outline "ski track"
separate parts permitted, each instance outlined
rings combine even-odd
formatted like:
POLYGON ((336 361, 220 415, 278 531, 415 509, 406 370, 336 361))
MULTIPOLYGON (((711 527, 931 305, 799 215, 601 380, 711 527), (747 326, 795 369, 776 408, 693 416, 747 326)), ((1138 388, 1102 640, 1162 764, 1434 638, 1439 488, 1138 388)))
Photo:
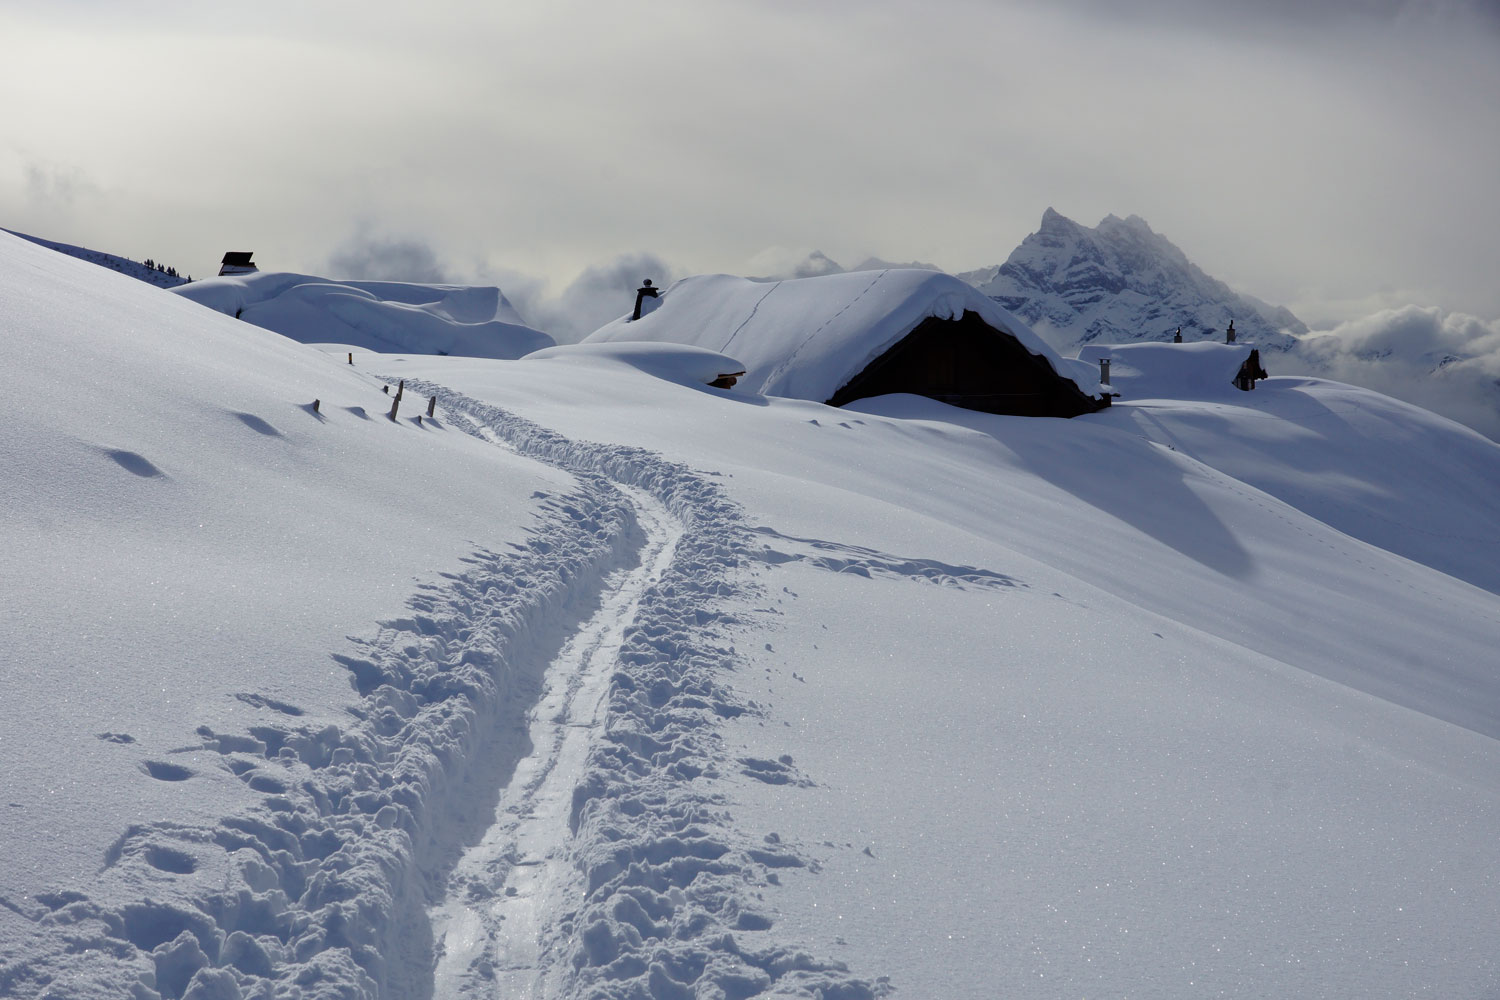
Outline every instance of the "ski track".
POLYGON ((639 511, 645 536, 640 563, 633 571, 616 570, 601 608, 570 640, 547 671, 547 688, 532 715, 529 738, 536 751, 521 762, 502 796, 497 821, 480 844, 465 854, 449 882, 448 899, 432 911, 440 956, 434 977, 437 996, 500 997, 527 1000, 558 994, 541 946, 542 916, 550 908, 576 900, 577 884, 570 858, 556 846, 568 840, 572 792, 583 776, 591 734, 602 726, 608 683, 628 625, 635 619, 645 588, 660 580, 673 555, 682 528, 653 497, 631 487, 621 487, 639 511))
POLYGON ((761 708, 729 688, 736 653, 729 643, 766 553, 712 478, 638 448, 578 442, 439 386, 412 382, 412 389, 438 397, 453 426, 573 474, 576 489, 537 497, 539 518, 529 542, 504 553, 480 551, 408 600, 408 612, 334 654, 360 697, 343 725, 302 723, 302 709, 250 691, 237 696, 263 718, 244 733, 198 728, 199 741, 142 766, 157 780, 190 783, 216 767, 259 796, 259 805, 209 825, 144 822, 123 831, 86 887, 0 903, 34 930, 0 957, 0 996, 153 1000, 357 1000, 442 997, 741 998, 760 995, 872 1000, 890 988, 776 940, 762 896, 782 868, 816 867, 795 844, 754 840, 733 826, 716 779, 740 780, 755 763, 730 759, 718 723, 761 708))

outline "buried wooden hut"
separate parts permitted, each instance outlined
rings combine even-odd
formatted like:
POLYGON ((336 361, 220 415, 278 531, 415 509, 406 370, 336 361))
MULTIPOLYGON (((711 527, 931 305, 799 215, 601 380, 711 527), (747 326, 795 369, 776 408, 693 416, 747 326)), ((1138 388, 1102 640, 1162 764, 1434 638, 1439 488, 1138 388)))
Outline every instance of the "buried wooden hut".
POLYGON ((254 252, 246 251, 231 251, 226 252, 221 262, 221 267, 218 273, 219 276, 231 276, 256 273, 259 269, 252 259, 254 252))
POLYGON ((659 308, 637 320, 622 318, 593 333, 584 343, 643 341, 684 343, 731 355, 747 366, 741 385, 757 394, 811 400, 841 406, 858 399, 895 393, 917 394, 969 409, 1009 415, 1070 417, 1099 410, 1110 402, 1099 390, 1097 370, 1059 357, 1035 334, 970 285, 943 273, 911 269, 893 269, 767 282, 716 274, 683 279, 662 293, 659 308))

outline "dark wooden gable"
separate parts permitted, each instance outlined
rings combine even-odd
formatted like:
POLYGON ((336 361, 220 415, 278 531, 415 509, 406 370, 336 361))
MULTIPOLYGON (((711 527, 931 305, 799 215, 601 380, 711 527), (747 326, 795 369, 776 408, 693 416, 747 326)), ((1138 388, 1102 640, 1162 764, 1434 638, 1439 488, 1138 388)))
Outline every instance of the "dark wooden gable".
POLYGON ((1109 403, 1086 395, 1071 380, 1058 375, 1045 359, 1028 351, 1016 338, 988 325, 978 314, 967 310, 959 320, 930 318, 858 373, 826 402, 837 407, 857 399, 895 393, 914 393, 972 410, 1009 415, 1070 417, 1099 410, 1109 403))

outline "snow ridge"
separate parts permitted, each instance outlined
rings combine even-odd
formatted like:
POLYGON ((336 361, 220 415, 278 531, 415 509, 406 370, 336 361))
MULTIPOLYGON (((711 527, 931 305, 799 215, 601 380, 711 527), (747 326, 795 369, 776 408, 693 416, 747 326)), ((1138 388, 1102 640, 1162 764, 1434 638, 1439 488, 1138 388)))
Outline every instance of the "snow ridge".
POLYGON ((541 953, 547 980, 561 979, 560 995, 618 998, 746 997, 763 994, 868 1000, 886 993, 885 982, 857 979, 842 963, 819 960, 802 950, 756 940, 775 921, 759 904, 760 890, 778 883, 777 869, 813 867, 810 858, 776 838, 756 842, 736 830, 712 779, 747 766, 725 752, 717 723, 759 709, 736 695, 727 680, 737 665, 734 646, 724 644, 739 620, 724 605, 752 593, 746 570, 763 555, 739 509, 709 477, 643 449, 576 442, 501 410, 437 386, 408 380, 415 392, 437 395, 445 410, 462 414, 524 454, 555 465, 586 481, 599 478, 645 491, 682 523, 671 561, 641 596, 633 624, 626 629, 609 689, 604 730, 596 739, 571 805, 577 908, 556 915, 556 925, 544 932, 564 940, 541 953))
POLYGON ((49 249, 114 271, 161 288, 172 288, 189 283, 191 278, 167 271, 164 266, 149 266, 144 262, 138 262, 129 258, 53 241, 6 229, 0 229, 0 233, 5 232, 49 249))

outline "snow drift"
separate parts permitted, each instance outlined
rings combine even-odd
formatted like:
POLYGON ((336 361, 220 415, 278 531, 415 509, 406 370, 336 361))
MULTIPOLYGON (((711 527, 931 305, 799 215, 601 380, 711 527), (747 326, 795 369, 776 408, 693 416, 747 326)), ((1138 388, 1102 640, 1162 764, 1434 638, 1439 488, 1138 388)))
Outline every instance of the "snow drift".
POLYGON ((375 352, 413 353, 511 359, 554 344, 550 336, 528 326, 497 287, 440 285, 379 281, 337 281, 293 273, 263 272, 248 275, 212 278, 173 288, 175 293, 206 306, 306 344, 352 347, 375 352))

